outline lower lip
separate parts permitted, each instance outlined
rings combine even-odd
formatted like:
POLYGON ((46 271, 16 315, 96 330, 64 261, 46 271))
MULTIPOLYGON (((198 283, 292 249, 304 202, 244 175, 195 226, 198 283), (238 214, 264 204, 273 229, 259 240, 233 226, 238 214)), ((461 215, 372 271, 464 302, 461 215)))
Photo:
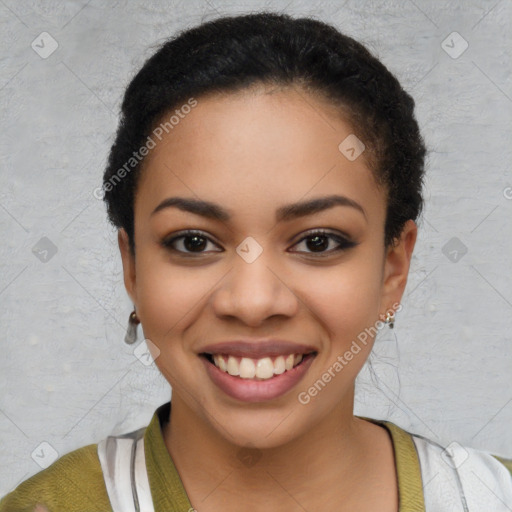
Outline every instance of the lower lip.
POLYGON ((316 354, 311 353, 304 357, 302 362, 291 370, 286 371, 267 380, 261 380, 245 379, 230 375, 208 361, 206 357, 200 356, 204 363, 208 374, 212 380, 220 389, 233 398, 246 402, 261 402, 273 399, 282 396, 296 385, 303 377, 309 368, 316 354))

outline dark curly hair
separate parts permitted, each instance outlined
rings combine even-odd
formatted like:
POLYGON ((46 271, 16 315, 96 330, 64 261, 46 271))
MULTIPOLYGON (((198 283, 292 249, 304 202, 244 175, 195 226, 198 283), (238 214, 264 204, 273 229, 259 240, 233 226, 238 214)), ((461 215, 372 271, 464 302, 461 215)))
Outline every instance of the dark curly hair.
POLYGON ((414 101, 388 69, 361 44, 328 24, 309 18, 295 18, 281 13, 262 12, 253 14, 219 18, 181 32, 164 43, 145 63, 127 87, 122 104, 120 121, 103 179, 103 192, 110 221, 118 228, 124 228, 129 236, 131 250, 134 255, 134 199, 143 159, 136 150, 147 145, 153 129, 178 106, 190 104, 190 100, 204 94, 235 92, 261 83, 283 87, 297 85, 330 103, 349 122, 357 135, 365 144, 364 158, 378 185, 385 191, 387 204, 384 243, 387 247, 396 241, 408 219, 416 220, 423 207, 422 187, 426 149, 414 113, 414 101))

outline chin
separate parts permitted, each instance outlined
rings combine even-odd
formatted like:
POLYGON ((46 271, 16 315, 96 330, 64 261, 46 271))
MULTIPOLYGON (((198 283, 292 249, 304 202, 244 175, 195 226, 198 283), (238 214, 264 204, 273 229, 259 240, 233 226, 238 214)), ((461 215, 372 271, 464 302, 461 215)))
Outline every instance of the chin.
POLYGON ((284 445, 306 433, 309 428, 313 428, 313 424, 308 425, 311 419, 305 418, 301 420, 299 413, 305 414, 308 410, 299 404, 288 407, 284 406, 278 407, 274 404, 272 408, 263 406, 250 408, 234 408, 227 406, 215 408, 215 412, 208 410, 206 417, 210 419, 210 424, 225 441, 241 448, 245 447, 256 448, 262 450, 276 448, 284 445), (295 406, 299 410, 293 410, 295 406), (215 420, 211 421, 212 416, 215 420))

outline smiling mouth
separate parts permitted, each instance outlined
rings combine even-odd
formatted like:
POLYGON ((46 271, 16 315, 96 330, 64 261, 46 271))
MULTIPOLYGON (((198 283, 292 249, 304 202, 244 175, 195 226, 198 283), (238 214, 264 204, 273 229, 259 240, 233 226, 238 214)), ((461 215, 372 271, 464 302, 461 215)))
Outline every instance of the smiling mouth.
POLYGON ((203 353, 199 355, 205 358, 213 365, 222 371, 234 377, 249 380, 270 380, 301 365, 305 358, 311 354, 314 358, 317 354, 316 350, 308 353, 280 355, 276 357, 265 357, 257 359, 235 356, 227 354, 217 354, 203 353))

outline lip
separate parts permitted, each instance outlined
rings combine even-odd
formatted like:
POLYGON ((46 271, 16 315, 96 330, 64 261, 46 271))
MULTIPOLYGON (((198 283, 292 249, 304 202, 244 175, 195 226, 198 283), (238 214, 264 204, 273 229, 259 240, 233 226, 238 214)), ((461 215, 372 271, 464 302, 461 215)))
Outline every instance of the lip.
POLYGON ((280 339, 266 339, 240 339, 215 343, 205 346, 200 350, 199 354, 207 353, 211 355, 216 354, 226 354, 241 357, 246 357, 255 359, 259 359, 265 357, 276 357, 281 355, 298 354, 307 354, 311 352, 318 352, 318 348, 310 345, 300 344, 286 340, 280 339))
POLYGON ((292 369, 266 380, 262 380, 244 379, 236 376, 232 376, 220 369, 212 363, 204 356, 200 357, 211 380, 225 393, 231 397, 246 402, 261 402, 273 399, 281 396, 289 391, 302 379, 317 355, 310 353, 304 357, 303 361, 292 369))

